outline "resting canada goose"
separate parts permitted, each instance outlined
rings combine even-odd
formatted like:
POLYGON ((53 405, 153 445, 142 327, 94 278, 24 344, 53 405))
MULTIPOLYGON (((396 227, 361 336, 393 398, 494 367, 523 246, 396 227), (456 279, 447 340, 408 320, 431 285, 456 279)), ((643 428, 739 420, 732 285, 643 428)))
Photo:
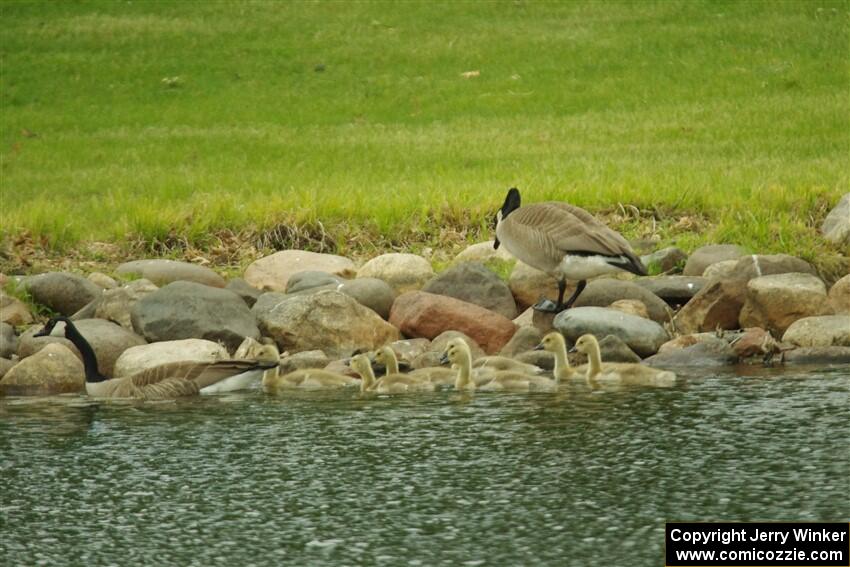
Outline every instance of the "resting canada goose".
POLYGON ((535 310, 556 313, 571 307, 586 285, 586 279, 623 270, 639 275, 647 275, 646 269, 623 237, 597 220, 584 209, 561 202, 542 202, 521 207, 521 198, 518 189, 510 188, 502 207, 496 214, 496 233, 494 248, 502 244, 518 259, 535 268, 545 272, 557 279, 559 291, 557 303, 543 298, 534 306, 535 310), (576 290, 565 304, 563 300, 567 279, 579 281, 576 290))
POLYGON ((673 386, 676 381, 676 375, 672 372, 657 369, 636 363, 602 363, 598 341, 592 334, 585 334, 579 338, 575 344, 575 349, 588 355, 589 361, 586 376, 588 383, 592 386, 598 383, 612 383, 616 384, 667 387, 673 386))
POLYGON ((499 371, 492 373, 487 380, 479 384, 471 377, 472 369, 472 358, 470 349, 467 343, 461 338, 454 338, 449 341, 443 356, 444 361, 451 362, 457 369, 455 385, 455 390, 476 390, 527 391, 531 390, 538 391, 555 391, 558 387, 558 380, 551 380, 542 376, 532 375, 514 371, 499 371))
MULTIPOLYGON (((414 379, 427 381, 437 386, 448 386, 454 383, 456 372, 451 369, 442 367, 427 367, 410 371, 404 374, 404 375, 414 379)), ((390 346, 385 346, 377 350, 374 356, 374 361, 386 366, 386 375, 395 374, 400 374, 398 360, 394 351, 390 346)))
POLYGON ((361 392, 373 392, 385 394, 392 393, 401 393, 421 391, 435 391, 435 385, 428 381, 411 378, 403 374, 387 374, 376 381, 370 358, 365 354, 358 354, 351 359, 350 365, 361 377, 361 392))
POLYGON ((225 392, 249 388, 259 382, 266 370, 277 367, 277 360, 222 360, 211 362, 176 362, 146 369, 125 377, 110 379, 100 374, 94 350, 70 320, 66 317, 55 317, 50 319, 43 329, 33 336, 49 336, 58 322, 65 322, 64 334, 77 348, 83 359, 86 381, 86 390, 89 396, 100 398, 131 398, 145 400, 163 400, 192 395, 225 392))
POLYGON ((551 332, 542 338, 542 341, 534 350, 545 350, 553 353, 555 362, 554 367, 554 375, 557 380, 563 380, 571 378, 577 374, 576 369, 572 368, 569 363, 565 339, 559 332, 551 332))

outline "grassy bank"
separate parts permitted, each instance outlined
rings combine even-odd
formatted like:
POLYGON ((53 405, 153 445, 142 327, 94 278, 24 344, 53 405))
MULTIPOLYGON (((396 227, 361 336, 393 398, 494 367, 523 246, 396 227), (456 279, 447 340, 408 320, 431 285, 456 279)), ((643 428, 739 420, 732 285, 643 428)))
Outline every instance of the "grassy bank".
POLYGON ((510 185, 521 187, 527 200, 563 199, 598 212, 631 237, 653 237, 688 248, 707 242, 735 242, 763 252, 787 252, 815 260, 840 252, 822 241, 815 228, 850 184, 849 1, 780 2, 504 3, 108 2, 4 2, 2 9, 0 99, 0 234, 10 249, 23 233, 47 253, 87 250, 90 240, 167 253, 170 247, 206 251, 246 236, 252 247, 278 246, 299 238, 348 254, 364 248, 461 240, 486 235, 489 218, 510 185))

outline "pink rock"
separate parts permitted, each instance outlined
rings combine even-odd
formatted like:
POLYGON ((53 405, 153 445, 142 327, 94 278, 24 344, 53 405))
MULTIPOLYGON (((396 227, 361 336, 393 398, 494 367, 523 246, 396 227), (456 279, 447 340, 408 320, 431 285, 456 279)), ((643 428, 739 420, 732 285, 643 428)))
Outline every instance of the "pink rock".
POLYGON ((501 315, 476 305, 453 298, 419 291, 403 293, 395 301, 391 310, 389 321, 409 337, 421 337, 433 339, 446 330, 456 330, 464 333, 474 340, 489 354, 495 354, 510 340, 517 328, 513 322, 501 315))

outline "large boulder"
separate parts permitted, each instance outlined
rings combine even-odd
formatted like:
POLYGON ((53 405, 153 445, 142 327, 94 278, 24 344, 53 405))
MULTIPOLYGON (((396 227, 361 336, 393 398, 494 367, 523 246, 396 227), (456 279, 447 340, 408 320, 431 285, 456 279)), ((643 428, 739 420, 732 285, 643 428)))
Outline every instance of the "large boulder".
POLYGON ((805 347, 850 346, 850 315, 828 315, 802 318, 798 320, 789 326, 782 338, 783 342, 805 347))
POLYGON ((738 329, 738 321, 740 312, 746 297, 746 281, 738 279, 717 279, 708 282, 676 315, 674 319, 675 326, 680 333, 686 334, 723 329, 738 329))
POLYGON ((512 319, 517 316, 516 304, 510 289, 496 274, 479 263, 465 262, 451 267, 432 279, 423 287, 421 291, 452 297, 466 302, 475 304, 500 314, 507 318, 512 319))
POLYGON ((683 275, 688 276, 702 276, 707 267, 718 262, 723 261, 736 259, 746 254, 746 249, 736 245, 720 244, 722 245, 709 245, 701 247, 694 251, 689 257, 683 271, 683 275))
POLYGON ((28 277, 23 280, 24 287, 36 303, 43 305, 63 315, 70 316, 97 298, 101 296, 102 290, 92 282, 79 275, 66 272, 51 272, 28 277))
POLYGON ((825 285, 818 277, 805 273, 786 273, 753 278, 748 282, 746 300, 740 313, 739 320, 742 327, 761 327, 780 337, 794 321, 806 317, 831 314, 832 310, 828 302, 825 285))
POLYGON ((0 379, 6 375, 11 368, 15 366, 16 363, 8 359, 4 358, 0 358, 0 379))
POLYGON ((653 293, 631 281, 606 278, 594 280, 588 283, 586 288, 574 303, 574 307, 607 307, 618 300, 625 299, 640 300, 646 307, 650 318, 654 321, 661 323, 669 320, 667 304, 653 293))
POLYGON ((389 320, 407 336, 433 339, 445 331, 454 330, 462 332, 469 336, 489 354, 497 353, 510 339, 516 331, 516 327, 511 320, 499 314, 479 306, 450 297, 424 292, 409 292, 399 296, 393 304, 389 320))
POLYGON ((850 314, 850 273, 837 281, 830 289, 828 295, 830 304, 835 314, 850 314))
POLYGON ((503 356, 512 357, 523 352, 532 350, 538 346, 542 340, 543 334, 535 327, 531 325, 526 325, 518 328, 516 332, 507 344, 502 349, 499 354, 503 356))
POLYGON ((166 259, 147 259, 127 262, 118 266, 115 273, 125 275, 133 275, 146 279, 159 286, 163 286, 176 281, 188 281, 219 288, 225 287, 226 283, 222 277, 212 270, 206 267, 185 262, 166 259))
POLYGON ((335 289, 342 283, 343 279, 330 273, 319 271, 303 271, 291 275, 287 282, 286 293, 291 294, 310 291, 330 286, 335 289))
POLYGON ((261 295, 265 292, 254 287, 249 284, 242 278, 234 278, 229 280, 226 286, 227 289, 235 293, 242 298, 249 307, 253 306, 260 295, 261 295))
POLYGON ((371 309, 365 307, 349 296, 336 291, 327 290, 305 295, 288 296, 276 293, 269 293, 262 295, 253 308, 264 334, 273 338, 281 350, 292 353, 311 350, 321 350, 331 358, 350 355, 355 350, 372 350, 400 338, 398 329, 389 324, 371 309))
POLYGON ((231 350, 235 350, 246 337, 259 339, 260 335, 253 313, 239 296, 230 291, 188 281, 177 281, 167 285, 137 301, 131 308, 131 317, 134 329, 151 342, 192 338, 201 338, 221 342, 231 350))
POLYGON ((97 303, 95 307, 94 317, 114 321, 127 330, 134 331, 131 316, 131 310, 134 304, 142 298, 154 292, 159 288, 146 278, 132 281, 121 287, 104 291, 102 296, 97 303))
POLYGON ((27 306, 23 302, 16 298, 8 295, 0 291, 0 322, 7 323, 13 326, 19 326, 28 324, 33 322, 33 318, 27 306))
POLYGON ((365 277, 352 280, 346 280, 338 287, 338 291, 353 298, 361 304, 373 310, 385 320, 389 318, 390 309, 397 295, 391 286, 385 281, 375 278, 367 278, 365 277))
POLYGON ((826 347, 803 347, 790 350, 783 353, 783 363, 788 364, 813 365, 833 364, 831 365, 846 365, 850 364, 850 346, 830 346, 826 347))
POLYGON ((435 274, 429 261, 418 255, 406 253, 388 253, 373 258, 364 264, 357 272, 357 278, 363 278, 367 277, 380 279, 388 283, 398 294, 421 289, 435 274))
POLYGON ((845 193, 834 209, 827 216, 822 225, 821 230, 827 240, 839 245, 850 245, 850 193, 845 193))
MULTIPOLYGON (((555 302, 558 292, 557 281, 553 277, 522 262, 517 261, 509 277, 508 285, 515 299, 518 309, 524 310, 533 305, 543 296, 555 302)), ((575 289, 575 282, 568 282, 566 294, 571 294, 575 289)))
POLYGON ((478 262, 485 263, 491 260, 498 260, 507 262, 515 260, 514 256, 510 254, 504 246, 500 246, 498 249, 494 249, 494 240, 483 242, 470 245, 458 254, 453 261, 454 263, 471 262, 478 262))
POLYGON ((166 341, 131 347, 123 352, 115 362, 114 371, 114 377, 122 377, 165 364, 185 362, 205 363, 229 358, 229 353, 221 344, 203 339, 183 339, 185 340, 166 341))
MULTIPOLYGON (((95 353, 98 363, 98 369, 101 374, 108 377, 113 376, 115 363, 122 353, 129 348, 147 344, 145 340, 138 335, 112 322, 101 319, 82 319, 74 322, 75 327, 91 346, 95 353)), ((22 358, 31 356, 50 344, 60 343, 69 348, 76 356, 82 360, 82 356, 74 345, 65 336, 65 323, 57 323, 50 335, 46 337, 32 337, 35 329, 23 335, 19 349, 19 354, 22 358)))
POLYGON ((17 353, 18 347, 18 342, 14 327, 4 322, 0 322, 0 358, 8 358, 17 353))
POLYGON ((666 350, 642 361, 646 365, 660 368, 677 367, 713 367, 728 366, 737 363, 738 359, 732 348, 727 342, 720 339, 716 339, 712 341, 705 341, 680 349, 666 350))
POLYGON ((647 290, 660 298, 668 304, 673 306, 686 304, 695 295, 703 288, 708 281, 706 278, 697 276, 663 276, 651 278, 639 278, 633 283, 647 290))
POLYGON ((571 342, 575 342, 581 335, 589 333, 594 335, 598 338, 602 338, 610 334, 618 337, 630 347, 634 352, 643 357, 649 356, 657 352, 659 347, 670 338, 662 326, 651 320, 609 309, 598 307, 578 307, 561 312, 555 317, 554 326, 559 331, 571 342))
POLYGON ((245 281, 253 287, 267 291, 285 292, 289 278, 298 272, 311 271, 319 271, 347 278, 355 276, 355 265, 350 259, 336 255, 317 253, 300 250, 285 250, 257 260, 248 266, 244 275, 245 281))
POLYGON ((22 360, 8 371, 0 381, 0 394, 11 395, 43 395, 78 392, 84 391, 85 385, 85 375, 82 362, 66 347, 60 344, 50 344, 32 356, 22 360))

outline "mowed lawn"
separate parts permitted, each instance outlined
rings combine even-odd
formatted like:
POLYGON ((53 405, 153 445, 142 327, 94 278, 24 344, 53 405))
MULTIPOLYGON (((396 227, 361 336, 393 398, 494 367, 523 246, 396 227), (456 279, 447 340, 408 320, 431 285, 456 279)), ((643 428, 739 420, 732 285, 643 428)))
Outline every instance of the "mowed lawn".
POLYGON ((840 251, 818 237, 819 222, 850 185, 850 2, 818 0, 796 2, 716 1, 602 2, 111 2, 20 2, 0 2, 0 174, 0 237, 30 233, 62 251, 91 239, 119 243, 162 239, 174 233, 202 246, 211 232, 321 223, 346 253, 358 235, 426 241, 447 227, 485 231, 508 186, 520 186, 526 202, 560 198, 602 214, 640 209, 640 222, 607 215, 629 237, 652 235, 687 248, 710 242, 742 243, 755 251, 793 253, 812 259, 840 251))

